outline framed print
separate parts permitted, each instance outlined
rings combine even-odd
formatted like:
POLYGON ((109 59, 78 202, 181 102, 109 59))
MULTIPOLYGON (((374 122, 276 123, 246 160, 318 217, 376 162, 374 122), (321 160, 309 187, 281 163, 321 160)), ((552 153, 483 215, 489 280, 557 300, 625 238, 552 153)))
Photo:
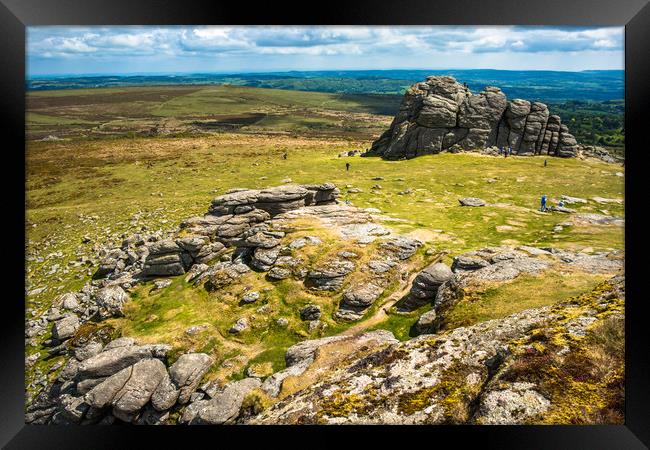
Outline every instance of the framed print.
POLYGON ((645 448, 648 444, 648 358, 643 310, 643 152, 648 93, 648 31, 650 8, 645 2, 480 2, 329 5, 318 15, 268 4, 242 10, 241 5, 201 2, 2 2, 4 61, 2 95, 8 161, 6 197, 9 248, 17 253, 7 268, 25 287, 7 298, 3 384, 2 435, 7 448, 130 448, 135 436, 176 446, 197 432, 220 442, 338 434, 395 440, 449 438, 495 448, 645 448))

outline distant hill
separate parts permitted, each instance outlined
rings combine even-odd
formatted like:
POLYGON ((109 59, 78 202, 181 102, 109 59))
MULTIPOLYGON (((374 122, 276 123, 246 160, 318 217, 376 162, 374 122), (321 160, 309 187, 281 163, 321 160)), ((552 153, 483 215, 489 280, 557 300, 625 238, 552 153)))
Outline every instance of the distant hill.
POLYGON ((253 87, 351 94, 402 94, 407 87, 431 75, 450 75, 462 82, 466 82, 472 91, 479 91, 490 85, 499 86, 509 98, 523 98, 545 102, 622 100, 624 96, 624 70, 571 72, 549 71, 516 71, 477 69, 473 70, 378 70, 356 71, 301 71, 258 73, 220 74, 126 75, 32 77, 26 80, 26 90, 42 90, 137 86, 182 85, 220 85, 227 84, 253 87))

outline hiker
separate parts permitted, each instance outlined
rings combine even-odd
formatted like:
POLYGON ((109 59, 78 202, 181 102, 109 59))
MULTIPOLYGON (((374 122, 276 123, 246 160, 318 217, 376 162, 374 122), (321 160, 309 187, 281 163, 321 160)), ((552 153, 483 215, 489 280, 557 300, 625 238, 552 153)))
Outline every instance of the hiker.
POLYGON ((558 204, 558 206, 562 208, 565 205, 564 200, 560 200, 558 204))
POLYGON ((512 153, 512 146, 509 146, 509 153, 508 153, 511 157, 512 153))
POLYGON ((348 162, 346 162, 346 171, 349 171, 350 165, 350 163, 348 162))
POLYGON ((544 212, 548 209, 546 208, 547 198, 545 194, 541 197, 541 206, 540 211, 544 212))
POLYGON ((503 147, 499 147, 498 151, 498 155, 501 155, 503 151, 503 147))
POLYGON ((545 159, 544 162, 544 167, 547 167, 547 159, 545 159))
POLYGON ((286 150, 283 155, 283 158, 285 161, 288 157, 288 153, 286 150))

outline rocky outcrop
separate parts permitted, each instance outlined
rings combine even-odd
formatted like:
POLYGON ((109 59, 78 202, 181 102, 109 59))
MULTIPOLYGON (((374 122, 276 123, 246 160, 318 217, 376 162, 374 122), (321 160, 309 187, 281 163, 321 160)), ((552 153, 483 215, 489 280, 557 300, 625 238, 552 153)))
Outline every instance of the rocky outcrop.
MULTIPOLYGON (((318 363, 326 360, 327 344, 320 343, 321 357, 309 363, 293 383, 305 382, 305 387, 273 405, 247 422, 255 424, 493 424, 560 423, 568 417, 579 418, 603 406, 593 404, 587 392, 610 389, 612 381, 620 382, 623 359, 605 369, 598 365, 600 360, 584 349, 584 338, 622 314, 624 306, 624 278, 617 276, 579 298, 547 307, 523 311, 504 318, 458 328, 442 334, 421 336, 404 342, 390 342, 361 353, 345 353, 325 368, 318 363)), ((336 358, 336 351, 346 346, 338 340, 330 345, 329 358, 336 358)))
POLYGON ((592 158, 599 159, 606 162, 611 163, 624 163, 624 157, 616 154, 602 147, 596 146, 582 145, 578 145, 577 156, 582 159, 592 158))
POLYGON ((210 356, 200 353, 182 354, 168 370, 165 363, 170 347, 166 345, 139 345, 131 338, 120 338, 104 344, 95 337, 88 341, 74 337, 75 342, 69 346, 70 358, 53 384, 41 393, 27 409, 26 422, 38 424, 84 424, 111 423, 117 420, 130 423, 163 423, 174 406, 187 404, 195 393, 201 380, 214 361, 210 356))
POLYGON ((215 215, 228 215, 247 214, 255 209, 265 211, 272 217, 285 212, 305 206, 321 205, 335 203, 339 192, 335 185, 331 183, 327 183, 320 185, 286 185, 260 190, 238 190, 216 198, 212 203, 209 213, 215 215))
POLYGON ((562 157, 577 156, 577 142, 558 116, 550 114, 548 107, 543 103, 517 99, 509 101, 498 87, 487 87, 480 93, 474 94, 450 76, 431 76, 424 81, 412 85, 406 92, 399 109, 390 127, 373 144, 369 151, 361 156, 380 156, 386 159, 405 159, 427 154, 435 154, 443 151, 478 150, 493 146, 507 149, 512 148, 512 153, 518 155, 550 155, 562 157))
POLYGON ((162 239, 152 237, 148 239, 138 234, 133 235, 124 240, 121 248, 112 250, 104 256, 93 278, 100 279, 105 278, 119 280, 130 285, 142 279, 160 276, 178 276, 190 271, 192 267, 212 262, 226 253, 229 247, 249 248, 257 252, 254 266, 264 270, 278 257, 273 251, 283 234, 269 230, 268 221, 275 216, 308 206, 334 205, 340 192, 332 182, 318 185, 284 185, 261 190, 245 189, 235 189, 213 200, 206 215, 185 219, 181 224, 179 233, 162 239))

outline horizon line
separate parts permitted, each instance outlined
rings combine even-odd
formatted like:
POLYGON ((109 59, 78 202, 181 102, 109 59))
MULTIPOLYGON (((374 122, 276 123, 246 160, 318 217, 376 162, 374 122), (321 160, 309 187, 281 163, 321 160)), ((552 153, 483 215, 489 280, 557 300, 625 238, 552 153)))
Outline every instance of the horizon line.
POLYGON ((57 73, 48 73, 26 74, 26 79, 38 77, 62 77, 85 76, 91 77, 112 76, 138 76, 157 75, 161 76, 182 75, 226 75, 259 74, 298 73, 321 72, 377 72, 400 71, 485 71, 512 72, 550 72, 573 73, 596 72, 625 72, 625 69, 594 69, 572 70, 542 69, 505 69, 483 68, 436 68, 389 68, 385 69, 310 69, 306 70, 294 69, 287 70, 241 71, 191 71, 171 72, 167 71, 159 72, 142 72, 138 71, 130 72, 99 72, 57 73))

